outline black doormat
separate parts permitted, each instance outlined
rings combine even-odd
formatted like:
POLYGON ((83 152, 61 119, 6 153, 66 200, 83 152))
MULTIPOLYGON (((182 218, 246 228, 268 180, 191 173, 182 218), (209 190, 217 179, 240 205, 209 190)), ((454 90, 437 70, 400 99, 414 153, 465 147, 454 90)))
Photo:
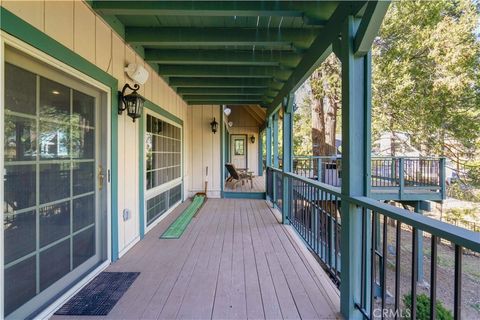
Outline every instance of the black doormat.
POLYGON ((55 314, 60 315, 107 315, 128 289, 138 276, 140 272, 102 272, 58 310, 55 314))

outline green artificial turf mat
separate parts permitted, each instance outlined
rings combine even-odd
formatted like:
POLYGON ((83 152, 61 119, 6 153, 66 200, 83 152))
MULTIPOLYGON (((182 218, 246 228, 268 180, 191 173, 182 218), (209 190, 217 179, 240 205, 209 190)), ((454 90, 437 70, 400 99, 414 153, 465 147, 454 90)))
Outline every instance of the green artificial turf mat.
POLYGON ((191 203, 184 211, 168 228, 162 235, 160 238, 163 239, 176 239, 180 238, 183 233, 186 229, 191 220, 202 205, 205 200, 205 196, 196 195, 191 203))

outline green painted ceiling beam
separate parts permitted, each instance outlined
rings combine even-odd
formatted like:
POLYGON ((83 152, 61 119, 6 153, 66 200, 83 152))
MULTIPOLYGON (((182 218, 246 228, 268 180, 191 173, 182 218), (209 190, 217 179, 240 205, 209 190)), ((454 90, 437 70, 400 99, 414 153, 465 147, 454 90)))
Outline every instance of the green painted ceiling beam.
POLYGON ((202 88, 186 87, 182 87, 177 89, 177 93, 181 95, 237 95, 241 94, 248 95, 253 95, 262 96, 271 92, 275 92, 274 90, 270 91, 263 88, 245 88, 241 87, 237 88, 233 87, 234 88, 218 88, 220 87, 212 88, 202 88))
POLYGON ((375 38, 377 35, 381 25, 384 17, 387 11, 391 1, 383 1, 369 1, 366 7, 365 12, 358 28, 354 41, 354 53, 357 55, 363 55, 367 54, 371 47, 375 38))
POLYGON ((299 85, 305 81, 318 66, 322 62, 326 59, 331 52, 332 48, 332 42, 339 37, 339 32, 342 28, 341 27, 347 16, 356 14, 362 7, 365 3, 365 1, 357 1, 353 2, 342 2, 337 8, 329 21, 318 36, 311 45, 309 49, 305 52, 301 61, 290 77, 270 105, 268 115, 272 114, 278 107, 282 101, 290 92, 295 90, 299 85))
POLYGON ((223 104, 232 105, 251 105, 256 104, 260 105, 264 102, 260 100, 256 101, 246 101, 244 100, 234 101, 216 100, 218 101, 212 100, 206 100, 204 101, 186 101, 188 105, 219 105, 223 104))
POLYGON ((182 98, 186 101, 194 101, 201 100, 205 101, 210 100, 214 100, 237 101, 241 100, 248 101, 253 101, 264 100, 262 96, 256 95, 183 95, 182 98))
POLYGON ((210 17, 215 16, 226 17, 224 16, 268 17, 272 16, 279 17, 303 17, 314 18, 318 21, 319 20, 327 19, 337 4, 333 1, 318 4, 311 1, 202 1, 92 1, 92 7, 98 12, 104 15, 137 15, 172 16, 191 16, 210 17))
POLYGON ((242 28, 213 28, 177 27, 125 27, 125 40, 131 44, 137 44, 147 46, 154 46, 158 47, 165 46, 185 47, 192 46, 216 46, 220 45, 231 46, 249 46, 257 45, 271 47, 290 47, 300 49, 307 49, 315 37, 318 33, 320 29, 283 29, 274 28, 270 29, 242 28))
POLYGON ((206 66, 194 65, 196 66, 188 65, 159 65, 159 74, 166 77, 207 77, 212 78, 217 77, 240 78, 274 78, 282 80, 287 80, 291 73, 291 71, 281 69, 277 67, 272 67, 258 66, 254 67, 250 66, 206 66))
POLYGON ((259 51, 255 52, 249 51, 207 50, 165 50, 145 49, 145 60, 149 62, 163 64, 215 65, 265 66, 278 66, 280 65, 293 68, 300 62, 301 58, 300 54, 288 51, 271 51, 265 52, 259 51))
POLYGON ((273 83, 273 81, 266 79, 247 79, 225 78, 181 78, 171 77, 169 80, 169 84, 173 87, 183 88, 185 87, 208 88, 222 87, 225 88, 266 88, 270 87, 273 83))

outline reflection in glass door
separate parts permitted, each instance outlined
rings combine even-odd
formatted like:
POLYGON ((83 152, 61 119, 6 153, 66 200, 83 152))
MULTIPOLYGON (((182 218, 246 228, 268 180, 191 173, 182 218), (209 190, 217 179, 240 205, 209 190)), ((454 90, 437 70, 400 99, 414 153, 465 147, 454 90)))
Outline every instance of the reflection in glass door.
POLYGON ((100 261, 98 237, 98 200, 96 183, 98 124, 97 108, 98 96, 87 94, 10 63, 5 63, 5 140, 4 199, 5 315, 18 318, 28 315, 72 283, 78 275, 83 274, 100 261))

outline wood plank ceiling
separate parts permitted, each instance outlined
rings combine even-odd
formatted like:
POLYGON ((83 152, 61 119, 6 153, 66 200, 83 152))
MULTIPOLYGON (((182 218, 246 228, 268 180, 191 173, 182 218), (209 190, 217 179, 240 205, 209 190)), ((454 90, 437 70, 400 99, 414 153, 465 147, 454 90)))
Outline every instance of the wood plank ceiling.
POLYGON ((315 68, 332 50, 332 43, 338 39, 342 23, 349 14, 361 16, 366 1, 154 1, 95 1, 90 2, 93 8, 176 90, 188 104, 258 105, 264 107, 276 107, 284 97, 301 84, 315 68))

